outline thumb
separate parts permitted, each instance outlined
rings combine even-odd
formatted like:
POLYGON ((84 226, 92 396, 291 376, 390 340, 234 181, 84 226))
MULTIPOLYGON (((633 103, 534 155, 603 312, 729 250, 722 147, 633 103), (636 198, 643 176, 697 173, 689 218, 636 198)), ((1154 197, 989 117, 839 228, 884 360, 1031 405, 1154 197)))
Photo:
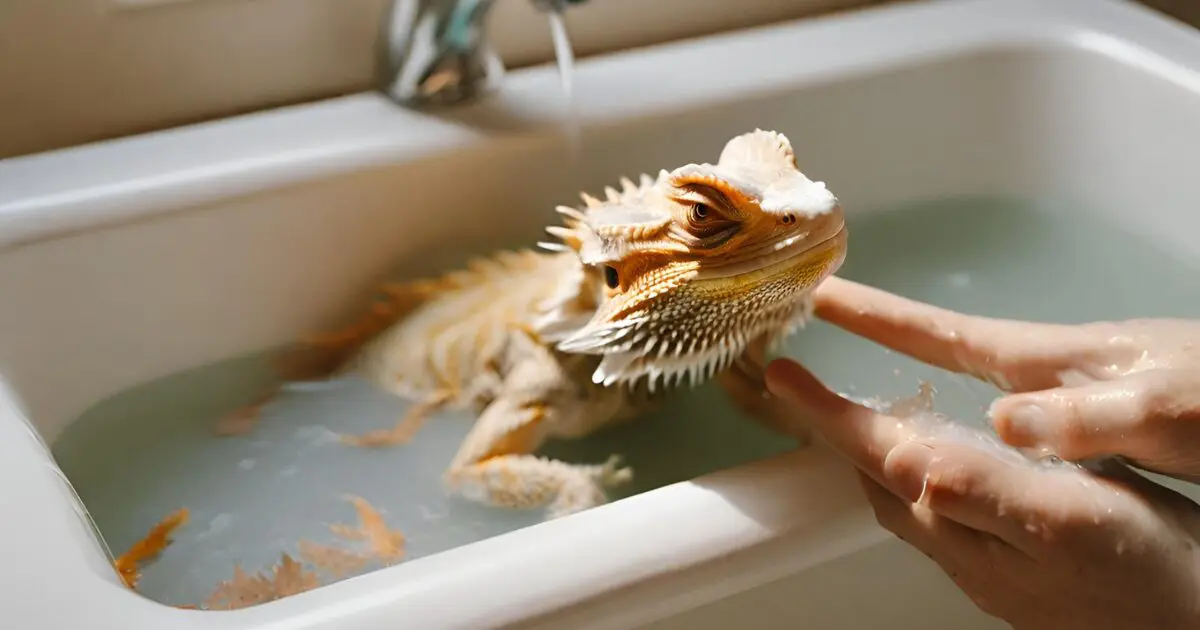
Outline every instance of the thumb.
POLYGON ((1054 389, 1004 397, 994 402, 991 412, 993 426, 1002 440, 1016 447, 1044 448, 1070 461, 1113 455, 1123 456, 1143 468, 1171 475, 1191 475, 1200 473, 1200 454, 1194 446, 1200 438, 1200 372, 1179 370, 1151 370, 1114 381, 1098 382, 1079 387, 1054 389))
POLYGON ((858 412, 858 405, 840 396, 827 388, 810 372, 791 359, 781 358, 773 361, 766 367, 765 382, 769 392, 793 405, 813 422, 817 424, 816 428, 820 431, 820 425, 838 421, 847 415, 858 412))
POLYGON ((883 467, 886 456, 895 446, 911 437, 909 431, 895 418, 880 413, 842 397, 827 388, 805 369, 791 359, 777 359, 767 366, 765 377, 767 387, 771 394, 796 407, 806 418, 810 427, 836 451, 849 459, 856 466, 882 483, 884 478, 883 467))

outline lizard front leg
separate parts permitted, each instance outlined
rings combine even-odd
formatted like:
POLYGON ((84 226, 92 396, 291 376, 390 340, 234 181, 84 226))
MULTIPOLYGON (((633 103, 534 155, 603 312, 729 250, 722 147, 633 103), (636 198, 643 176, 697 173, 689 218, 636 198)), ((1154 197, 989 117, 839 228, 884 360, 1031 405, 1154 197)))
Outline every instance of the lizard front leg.
POLYGON ((547 506, 547 518, 556 518, 606 503, 606 489, 629 482, 632 478, 632 469, 620 466, 620 458, 614 454, 601 464, 574 464, 534 455, 548 438, 582 435, 617 418, 622 398, 617 391, 594 388, 586 380, 581 384, 546 350, 523 333, 516 333, 513 342, 520 357, 506 378, 498 396, 485 407, 460 448, 445 476, 448 488, 466 498, 489 505, 514 508, 531 508, 547 506))
POLYGON ((606 503, 605 489, 632 480, 632 470, 620 467, 620 458, 614 455, 601 465, 579 465, 533 455, 549 434, 559 409, 536 402, 520 402, 510 396, 502 395, 486 407, 467 437, 446 474, 446 481, 449 488, 468 499, 489 505, 512 508, 531 508, 547 506, 547 518, 556 518, 606 503))
POLYGON ((766 336, 753 340, 742 355, 726 370, 721 373, 717 379, 722 388, 729 394, 735 405, 745 413, 774 431, 795 437, 799 447, 808 446, 812 440, 811 430, 802 421, 797 410, 782 400, 770 394, 766 387, 765 376, 767 341, 766 336))

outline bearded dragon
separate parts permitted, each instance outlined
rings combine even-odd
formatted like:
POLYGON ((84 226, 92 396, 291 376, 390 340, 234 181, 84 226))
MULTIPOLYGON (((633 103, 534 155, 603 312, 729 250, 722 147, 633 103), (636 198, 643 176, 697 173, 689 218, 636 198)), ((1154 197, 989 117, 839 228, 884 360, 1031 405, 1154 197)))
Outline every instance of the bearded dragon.
POLYGON ((811 291, 841 266, 848 243, 840 203, 822 182, 812 181, 798 169, 792 147, 785 135, 759 129, 728 141, 715 164, 690 164, 606 189, 604 200, 583 193, 581 207, 558 206, 564 223, 546 229, 558 242, 538 243, 543 250, 502 251, 439 277, 384 287, 384 298, 355 326, 302 344, 308 358, 306 378, 356 373, 417 405, 396 428, 358 439, 360 444, 406 441, 431 411, 444 407, 473 410, 478 416, 444 476, 448 489, 466 498, 494 506, 544 508, 547 519, 565 516, 606 502, 606 490, 633 478, 616 454, 603 463, 574 464, 535 455, 548 438, 578 438, 609 424, 634 419, 680 388, 716 378, 745 412, 770 424, 789 412, 766 394, 763 377, 767 351, 811 317, 811 291))

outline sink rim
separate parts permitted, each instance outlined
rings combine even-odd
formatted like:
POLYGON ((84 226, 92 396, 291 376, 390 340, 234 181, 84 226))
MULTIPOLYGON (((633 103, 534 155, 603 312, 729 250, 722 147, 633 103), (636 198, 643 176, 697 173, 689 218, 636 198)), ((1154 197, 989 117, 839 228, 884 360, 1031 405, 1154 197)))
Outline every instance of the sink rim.
MULTIPOLYGON (((308 180, 412 161, 520 134, 560 133, 567 114, 559 97, 560 83, 553 63, 510 72, 497 93, 468 110, 476 114, 503 113, 519 115, 523 121, 507 129, 485 128, 455 121, 453 117, 402 109, 377 92, 366 92, 0 160, 0 249, 85 230, 140 220, 233 197, 248 195, 308 180)), ((576 114, 581 125, 598 125, 680 109, 678 103, 715 105, 766 87, 795 86, 883 71, 901 65, 984 49, 1037 45, 1078 46, 1110 49, 1135 39, 1140 45, 1120 53, 1179 81, 1200 86, 1200 78, 1170 60, 1194 54, 1195 40, 1188 28, 1129 0, 922 0, 745 29, 578 60, 575 72, 576 114), (725 72, 720 81, 712 80, 713 65, 694 62, 697 54, 731 65, 734 58, 765 67, 757 54, 764 45, 807 55, 802 61, 776 61, 756 73, 725 72), (624 96, 621 88, 630 78, 655 79, 655 68, 669 68, 676 81, 669 93, 624 96), (889 29, 889 39, 871 38, 869 46, 846 46, 845 38, 879 28, 889 29)))
MULTIPOLYGON (((843 555, 887 538, 874 524, 846 465, 823 449, 815 449, 736 467, 652 491, 566 519, 519 530, 263 606, 222 614, 176 610, 124 592, 120 603, 147 623, 210 624, 221 618, 231 627, 330 628, 353 617, 356 623, 382 626, 392 614, 416 615, 436 627, 475 627, 528 621, 602 595, 595 586, 617 589, 640 585, 624 615, 599 622, 597 627, 628 627, 743 590, 822 561, 808 527, 835 531, 840 545, 824 554, 843 555), (532 565, 566 564, 565 572, 585 575, 565 581, 563 572, 522 576, 522 593, 504 585, 505 556, 532 565), (711 489, 722 484, 740 486, 739 499, 774 508, 769 525, 752 519, 711 489), (743 571, 705 583, 703 564, 724 555, 743 571), (703 591, 686 593, 679 584, 655 587, 655 579, 675 570, 703 591), (813 496, 817 491, 839 500, 816 509, 779 497, 813 496), (682 542, 676 532, 701 523, 704 529, 682 542), (770 563, 750 550, 777 549, 770 563), (487 558, 455 572, 456 561, 487 558), (464 600, 477 604, 471 611, 454 608, 464 600)), ((376 94, 359 95, 0 162, 0 181, 18 182, 0 189, 1 245, 11 245, 170 212, 180 208, 382 164, 399 162, 502 138, 510 133, 475 129, 393 107, 376 94), (127 154, 143 154, 141 162, 126 163, 127 154), (145 159, 164 150, 167 160, 145 159)), ((942 0, 789 23, 581 61, 576 87, 613 85, 630 71, 648 73, 688 57, 710 81, 685 81, 695 92, 674 92, 660 100, 612 96, 581 102, 580 113, 585 124, 604 124, 668 109, 678 102, 713 104, 731 99, 731 82, 712 81, 713 66, 694 62, 695 56, 753 61, 764 45, 780 47, 801 63, 776 63, 759 74, 725 71, 748 86, 796 86, 992 47, 1062 46, 1094 49, 1171 74, 1174 82, 1197 85, 1196 73, 1177 64, 1200 69, 1200 40, 1147 10, 1122 1, 1061 0, 1050 7, 1044 0, 942 0), (834 58, 814 53, 835 40, 843 47, 834 58), (882 40, 875 34, 882 28, 896 37, 882 40), (873 45, 853 46, 855 38, 873 45)), ((539 96, 558 86, 553 67, 517 71, 490 107, 512 107, 531 114, 531 130, 544 130, 560 121, 561 109, 539 96)), ((90 579, 75 586, 93 600, 116 599, 90 579)), ((59 576, 45 576, 50 584, 68 583, 59 576)), ((68 624, 73 611, 56 612, 68 624)))

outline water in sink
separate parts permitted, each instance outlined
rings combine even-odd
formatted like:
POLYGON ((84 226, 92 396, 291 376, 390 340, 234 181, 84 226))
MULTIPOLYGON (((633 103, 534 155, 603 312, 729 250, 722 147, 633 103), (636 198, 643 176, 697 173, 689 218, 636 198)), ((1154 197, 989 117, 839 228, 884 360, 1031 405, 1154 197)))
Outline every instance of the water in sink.
MULTIPOLYGON (((267 376, 265 357, 253 355, 170 376, 121 393, 94 406, 57 440, 52 450, 109 543, 118 553, 144 534, 152 522, 185 505, 192 517, 162 558, 147 569, 139 590, 151 599, 173 604, 201 603, 237 564, 249 571, 267 569, 285 552, 297 557, 300 540, 338 545, 328 525, 356 520, 347 495, 360 496, 379 508, 390 526, 405 533, 409 560, 535 523, 542 513, 495 510, 443 496, 439 476, 471 422, 465 415, 441 414, 427 424, 411 446, 367 451, 335 443, 334 432, 359 432, 390 425, 408 406, 355 380, 288 394, 266 410, 251 436, 216 439, 212 434, 216 417, 248 400, 267 376)), ((967 312, 1064 322, 1143 316, 1200 317, 1200 297, 1193 291, 1196 268, 1163 255, 1149 244, 1094 219, 1074 220, 1071 209, 1009 200, 971 199, 936 202, 850 219, 851 251, 841 275, 919 299, 967 312), (1155 269, 1153 284, 1141 277, 1146 269, 1155 269)), ((618 427, 577 442, 551 444, 545 452, 570 461, 601 461, 610 453, 623 453, 636 472, 635 482, 622 493, 637 493, 789 449, 794 444, 738 416, 718 389, 706 386, 639 423, 618 427)), ((889 398, 912 395, 922 379, 936 385, 938 411, 976 425, 996 392, 991 386, 944 374, 818 322, 794 338, 785 352, 802 359, 828 384, 848 394, 889 398)))

